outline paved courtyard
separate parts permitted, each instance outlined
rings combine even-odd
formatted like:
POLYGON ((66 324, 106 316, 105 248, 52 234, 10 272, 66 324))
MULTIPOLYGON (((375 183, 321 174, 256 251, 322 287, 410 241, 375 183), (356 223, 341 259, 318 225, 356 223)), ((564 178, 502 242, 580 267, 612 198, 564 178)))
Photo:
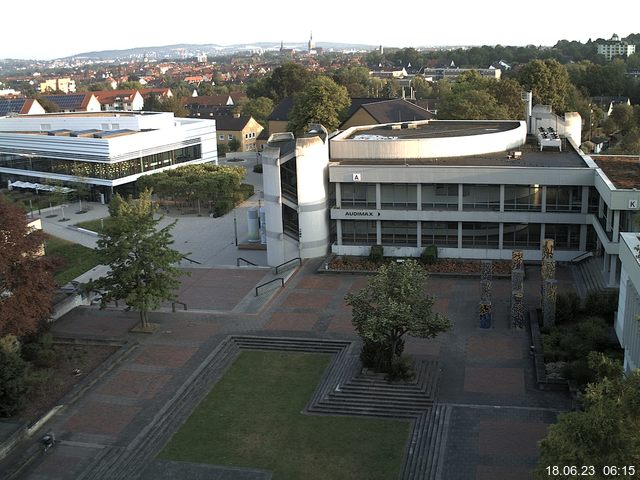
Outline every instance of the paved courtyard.
MULTIPOLYGON (((9 471, 22 462, 27 466, 13 478, 40 480, 94 478, 87 470, 98 458, 108 462, 109 452, 130 448, 142 442, 155 417, 206 360, 228 334, 238 334, 355 340, 350 309, 344 302, 344 295, 365 285, 368 277, 359 275, 315 273, 320 261, 308 261, 292 276, 285 287, 266 295, 260 304, 249 309, 239 308, 256 297, 252 289, 265 278, 266 270, 238 268, 193 269, 193 275, 185 281, 179 296, 189 304, 189 312, 163 310, 150 315, 159 328, 152 334, 130 333, 130 329, 138 320, 137 314, 117 309, 99 310, 95 307, 79 308, 57 321, 53 328, 55 335, 121 343, 123 347, 112 358, 110 368, 103 367, 79 398, 65 407, 49 421, 46 429, 55 431, 61 442, 44 455, 37 451, 35 441, 24 445, 4 464, 9 471)), ((479 330, 476 312, 480 293, 479 278, 431 277, 428 282, 427 290, 438 297, 435 308, 449 316, 454 322, 454 329, 433 340, 408 338, 405 352, 419 358, 438 360, 443 367, 436 401, 450 406, 452 411, 446 434, 442 480, 528 479, 536 461, 538 441, 559 412, 569 408, 568 398, 564 394, 538 391, 535 385, 527 332, 510 330, 508 318, 509 279, 494 279, 494 321, 491 330, 479 330)), ((530 266, 525 283, 528 306, 538 303, 539 272, 530 266)), ((208 478, 264 478, 264 472, 226 472, 208 478)), ((559 267, 560 289, 571 289, 570 275, 559 267)), ((160 468, 154 463, 147 472, 160 468)))

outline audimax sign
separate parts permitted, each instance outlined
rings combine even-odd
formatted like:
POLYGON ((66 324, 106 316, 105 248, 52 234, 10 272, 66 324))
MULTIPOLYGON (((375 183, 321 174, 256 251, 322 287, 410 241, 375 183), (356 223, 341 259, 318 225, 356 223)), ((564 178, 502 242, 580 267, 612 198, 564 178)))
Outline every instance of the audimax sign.
POLYGON ((381 215, 380 212, 374 211, 345 211, 344 214, 345 217, 378 217, 381 215))

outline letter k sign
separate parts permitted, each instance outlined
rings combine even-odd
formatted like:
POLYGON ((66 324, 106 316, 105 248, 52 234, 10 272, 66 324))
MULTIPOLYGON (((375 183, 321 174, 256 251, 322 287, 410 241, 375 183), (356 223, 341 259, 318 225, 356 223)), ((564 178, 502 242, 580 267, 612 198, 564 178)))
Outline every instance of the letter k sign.
POLYGON ((629 200, 629 207, 627 208, 633 209, 637 209, 638 207, 638 200, 629 200))

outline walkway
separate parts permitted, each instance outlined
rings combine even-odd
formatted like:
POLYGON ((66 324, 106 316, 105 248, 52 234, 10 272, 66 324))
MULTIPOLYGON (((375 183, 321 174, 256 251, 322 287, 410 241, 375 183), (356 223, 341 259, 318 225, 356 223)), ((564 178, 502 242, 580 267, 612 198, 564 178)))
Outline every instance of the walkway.
MULTIPOLYGON (((45 455, 36 453, 33 461, 17 478, 40 480, 91 478, 89 472, 123 448, 132 448, 154 424, 154 418, 204 364, 218 345, 228 334, 243 334, 348 340, 356 339, 350 321, 350 308, 342 301, 345 293, 361 288, 368 279, 363 276, 314 273, 320 262, 307 262, 272 299, 250 313, 237 307, 253 294, 252 287, 264 271, 237 269, 210 270, 212 285, 196 282, 197 298, 208 298, 202 312, 157 312, 151 317, 160 327, 153 335, 129 333, 138 319, 136 314, 119 310, 77 309, 57 322, 52 330, 57 336, 127 341, 116 364, 96 381, 79 400, 65 408, 51 420, 47 428, 55 431, 61 443, 45 455)), ((450 417, 443 436, 443 480, 528 479, 537 457, 536 442, 545 435, 547 426, 554 421, 557 412, 568 409, 568 399, 561 394, 535 389, 527 334, 523 331, 510 331, 507 321, 509 280, 494 279, 495 327, 484 332, 477 327, 476 311, 480 292, 479 278, 451 278, 433 277, 428 280, 428 290, 437 296, 436 309, 447 313, 454 322, 454 329, 434 340, 408 339, 405 351, 419 359, 437 360, 443 368, 436 402, 450 407, 450 417)), ((529 267, 525 284, 528 304, 536 305, 539 288, 539 275, 529 267)), ((15 465, 35 451, 32 443, 11 459, 15 465)), ((570 274, 559 268, 561 289, 571 289, 570 274)), ((225 476, 212 478, 253 478, 226 471, 225 476)), ((263 478, 264 472, 257 472, 255 478, 263 478)), ((152 473, 155 464, 148 467, 152 473)), ((150 447, 159 450, 161 445, 150 447)))

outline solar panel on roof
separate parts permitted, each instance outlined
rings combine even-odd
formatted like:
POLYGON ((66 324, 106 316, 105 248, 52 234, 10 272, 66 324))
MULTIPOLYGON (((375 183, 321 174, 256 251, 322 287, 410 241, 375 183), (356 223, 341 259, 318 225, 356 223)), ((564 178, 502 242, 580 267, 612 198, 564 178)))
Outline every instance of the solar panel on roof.
POLYGON ((5 116, 11 113, 20 113, 27 99, 6 99, 4 100, 0 100, 0 116, 5 116))

